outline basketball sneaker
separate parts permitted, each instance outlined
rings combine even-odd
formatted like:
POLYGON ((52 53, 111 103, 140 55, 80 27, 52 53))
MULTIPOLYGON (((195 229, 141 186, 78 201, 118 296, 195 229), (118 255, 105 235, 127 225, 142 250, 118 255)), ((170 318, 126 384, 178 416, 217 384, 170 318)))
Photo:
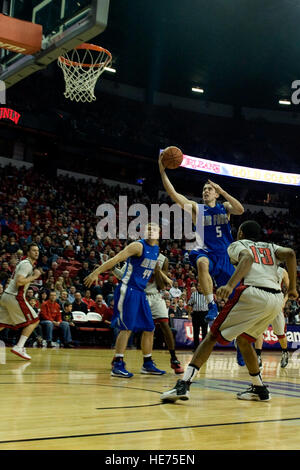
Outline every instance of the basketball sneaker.
POLYGON ((151 361, 145 361, 140 372, 143 374, 156 375, 162 375, 166 373, 166 371, 158 369, 152 359, 151 361))
POLYGON ((113 362, 113 366, 111 372, 111 376, 115 377, 130 378, 133 376, 133 373, 128 372, 125 368, 126 363, 122 360, 120 361, 115 361, 113 362))
POLYGON ((205 320, 208 324, 209 323, 215 320, 215 319, 218 315, 218 310, 217 306, 215 302, 210 302, 208 305, 208 312, 206 316, 205 315, 205 320))
POLYGON ((29 356, 26 352, 26 348, 24 347, 20 347, 16 345, 11 349, 11 352, 26 360, 31 360, 31 356, 29 356))
POLYGON ((166 403, 169 402, 174 402, 180 399, 181 400, 188 400, 189 398, 189 393, 190 383, 182 380, 178 380, 174 388, 166 392, 162 393, 160 398, 162 402, 166 403))
POLYGON ((287 351, 283 351, 282 353, 281 362, 281 368, 285 368, 288 364, 289 358, 289 353, 287 351))
POLYGON ((267 388, 265 385, 261 386, 259 386, 251 385, 248 389, 243 392, 238 392, 237 394, 237 398, 242 400, 257 401, 268 401, 272 398, 271 397, 267 388))
POLYGON ((177 359, 171 359, 171 368, 174 369, 175 374, 180 374, 184 373, 184 370, 180 363, 181 362, 177 359))

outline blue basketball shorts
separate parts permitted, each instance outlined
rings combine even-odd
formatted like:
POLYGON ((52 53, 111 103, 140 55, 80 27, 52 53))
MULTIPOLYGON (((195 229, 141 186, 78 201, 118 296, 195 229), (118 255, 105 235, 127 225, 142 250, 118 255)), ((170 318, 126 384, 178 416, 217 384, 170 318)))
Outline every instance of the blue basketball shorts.
POLYGON ((198 258, 203 257, 208 258, 209 262, 209 272, 211 276, 214 280, 217 287, 225 285, 228 281, 232 275, 235 270, 234 266, 231 264, 230 259, 227 252, 218 253, 208 252, 204 250, 198 249, 200 250, 192 250, 189 255, 189 260, 193 267, 197 270, 197 262, 198 258))
POLYGON ((116 327, 122 330, 127 330, 135 332, 142 331, 153 331, 155 327, 152 316, 152 313, 144 291, 140 291, 124 284, 119 284, 116 288, 114 294, 114 311, 111 324, 111 327, 116 327))

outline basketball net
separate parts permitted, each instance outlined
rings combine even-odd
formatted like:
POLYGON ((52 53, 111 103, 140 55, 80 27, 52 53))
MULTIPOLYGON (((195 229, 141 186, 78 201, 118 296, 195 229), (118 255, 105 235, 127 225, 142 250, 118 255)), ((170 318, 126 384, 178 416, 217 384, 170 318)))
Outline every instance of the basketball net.
POLYGON ((72 50, 58 57, 58 64, 63 71, 65 82, 65 89, 64 96, 69 99, 78 102, 91 102, 96 100, 94 93, 96 83, 100 76, 111 63, 112 59, 111 53, 107 50, 99 46, 84 43, 72 50))

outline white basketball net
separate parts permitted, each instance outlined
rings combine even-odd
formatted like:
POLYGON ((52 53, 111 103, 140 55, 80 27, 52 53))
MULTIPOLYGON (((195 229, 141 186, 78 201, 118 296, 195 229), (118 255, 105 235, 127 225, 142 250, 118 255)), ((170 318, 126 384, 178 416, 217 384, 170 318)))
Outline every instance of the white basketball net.
POLYGON ((98 79, 105 69, 105 68, 110 66, 112 59, 110 52, 102 48, 88 44, 89 45, 82 45, 77 48, 65 53, 58 58, 58 64, 61 68, 63 72, 65 81, 65 89, 64 96, 69 99, 78 102, 91 102, 96 100, 94 93, 95 86, 98 79), (97 47, 97 51, 89 47, 97 47))

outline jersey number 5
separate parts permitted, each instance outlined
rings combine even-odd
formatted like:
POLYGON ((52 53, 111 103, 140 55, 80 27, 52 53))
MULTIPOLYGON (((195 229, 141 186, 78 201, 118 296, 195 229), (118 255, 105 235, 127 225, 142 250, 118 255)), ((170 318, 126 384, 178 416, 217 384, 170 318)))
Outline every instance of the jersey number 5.
POLYGON ((220 226, 216 226, 216 236, 217 238, 222 237, 222 231, 220 226))
POLYGON ((264 264, 265 265, 274 265, 274 260, 273 260, 271 252, 269 248, 266 248, 251 246, 251 250, 253 255, 254 255, 254 262, 259 264, 260 263, 264 264))

